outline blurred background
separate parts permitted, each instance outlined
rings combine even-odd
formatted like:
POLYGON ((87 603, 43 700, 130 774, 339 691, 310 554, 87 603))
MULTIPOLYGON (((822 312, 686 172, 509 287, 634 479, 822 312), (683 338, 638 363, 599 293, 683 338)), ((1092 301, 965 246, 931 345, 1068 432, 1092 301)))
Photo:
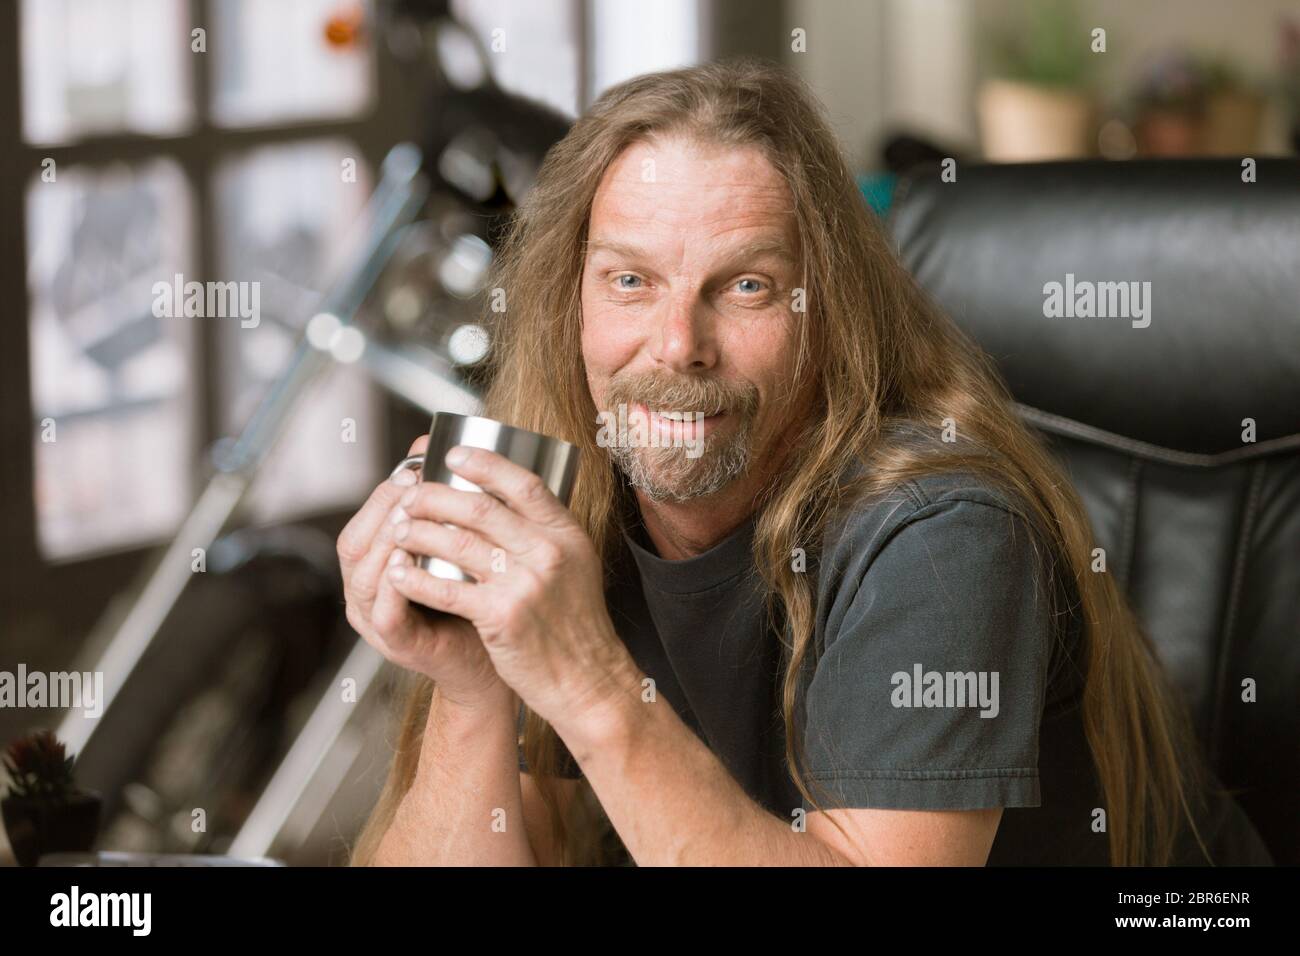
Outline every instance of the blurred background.
POLYGON ((15 0, 0 6, 0 273, 9 296, 0 366, 1 672, 102 672, 107 706, 98 718, 50 707, 0 705, 0 743, 46 727, 76 755, 76 785, 99 796, 96 850, 275 858, 293 864, 339 863, 376 795, 391 753, 387 706, 399 680, 347 627, 333 542, 342 526, 438 410, 470 411, 482 382, 484 279, 503 221, 526 191, 543 152, 603 89, 635 74, 745 53, 785 62, 805 76, 826 105, 869 204, 885 213, 897 175, 939 157, 1006 162, 1092 156, 1293 155, 1300 150, 1300 0, 1082 0, 1078 3, 1004 0, 371 0, 15 0), (257 289, 258 317, 158 311, 156 285, 176 278, 257 289))

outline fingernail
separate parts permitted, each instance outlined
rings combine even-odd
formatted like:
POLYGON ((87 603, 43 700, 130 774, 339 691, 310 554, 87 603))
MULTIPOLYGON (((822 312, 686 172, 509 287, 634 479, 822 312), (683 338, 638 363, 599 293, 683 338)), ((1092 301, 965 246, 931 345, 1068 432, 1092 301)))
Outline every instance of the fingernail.
POLYGON ((391 567, 398 564, 404 563, 406 558, 406 552, 401 549, 394 549, 387 562, 387 565, 391 567))
POLYGON ((390 523, 396 525, 408 519, 409 516, 401 506, 394 508, 390 519, 390 523))
POLYGON ((417 483, 417 477, 413 470, 404 468, 390 479, 396 485, 405 487, 417 483))
POLYGON ((399 502, 400 505, 405 507, 411 505, 415 499, 417 493, 417 489, 411 487, 401 498, 399 502))
POLYGON ((391 580, 396 581, 400 581, 405 578, 407 570, 405 566, 398 565, 391 567, 388 571, 388 575, 391 580))
POLYGON ((455 446, 445 455, 445 460, 448 465, 455 466, 464 463, 468 456, 468 451, 460 446, 455 446))
POLYGON ((410 530, 410 522, 404 522, 399 524, 394 531, 394 539, 399 541, 404 539, 408 534, 410 530))

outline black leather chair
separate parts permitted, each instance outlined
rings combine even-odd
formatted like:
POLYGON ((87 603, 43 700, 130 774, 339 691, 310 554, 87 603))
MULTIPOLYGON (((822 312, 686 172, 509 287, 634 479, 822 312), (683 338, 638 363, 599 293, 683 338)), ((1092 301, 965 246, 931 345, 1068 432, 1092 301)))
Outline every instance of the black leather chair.
POLYGON ((937 167, 913 171, 896 189, 888 221, 903 260, 924 287, 997 362, 1025 416, 1064 462, 1089 512, 1097 540, 1190 708, 1210 765, 1251 818, 1278 863, 1300 863, 1300 160, 1259 159, 1254 183, 1244 183, 1239 160, 1096 161, 960 167, 955 182, 942 182, 937 167), (1047 317, 1045 286, 1072 282, 1150 282, 1150 318, 1047 317), (1245 681, 1254 681, 1256 701, 1243 702, 1245 681), (1254 420, 1254 442, 1244 440, 1244 418, 1254 420))

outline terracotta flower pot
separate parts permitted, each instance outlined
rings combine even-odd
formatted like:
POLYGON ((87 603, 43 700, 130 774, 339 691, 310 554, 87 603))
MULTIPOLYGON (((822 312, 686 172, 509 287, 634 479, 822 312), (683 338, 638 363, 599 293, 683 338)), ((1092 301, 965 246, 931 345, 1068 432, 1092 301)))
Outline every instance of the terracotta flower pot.
POLYGON ((993 162, 1028 162, 1089 156, 1094 152, 1092 137, 1094 118, 1093 103, 1089 96, 1076 90, 1041 86, 1015 81, 996 79, 985 82, 980 89, 978 99, 978 114, 984 157, 993 162))
POLYGON ((1261 98, 1253 94, 1237 92, 1224 92, 1210 95, 1202 108, 1194 110, 1147 109, 1138 122, 1138 138, 1141 154, 1154 156, 1236 156, 1249 155, 1258 147, 1259 135, 1265 104, 1261 98))
POLYGON ((1140 153, 1145 156, 1189 156, 1198 154, 1202 136, 1201 121, 1193 115, 1175 110, 1153 110, 1145 112, 1138 121, 1136 128, 1136 136, 1140 153))
POLYGON ((1210 96, 1207 105, 1202 144, 1205 155, 1231 156, 1248 155, 1258 148, 1260 131, 1266 104, 1260 96, 1246 92, 1221 92, 1210 96))
POLYGON ((58 852, 82 852, 90 850, 97 837, 102 800, 99 792, 83 791, 73 794, 63 801, 55 801, 9 796, 0 801, 0 806, 8 839, 21 866, 35 866, 43 854, 58 852))

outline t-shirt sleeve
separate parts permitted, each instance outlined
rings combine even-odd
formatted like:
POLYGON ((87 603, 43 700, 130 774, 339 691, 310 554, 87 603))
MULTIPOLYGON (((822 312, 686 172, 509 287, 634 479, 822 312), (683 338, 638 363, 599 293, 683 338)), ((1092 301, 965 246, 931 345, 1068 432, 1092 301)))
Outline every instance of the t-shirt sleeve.
POLYGON ((813 792, 823 807, 950 810, 1039 806, 1038 744, 1048 666, 1053 642, 1052 613, 1042 567, 1026 521, 1001 507, 976 500, 944 499, 921 506, 895 530, 855 581, 846 574, 826 626, 825 645, 808 685, 804 739, 813 792))
MULTIPOLYGON (((559 756, 557 772, 558 776, 569 779, 577 779, 583 776, 582 770, 562 740, 557 739, 558 751, 559 756)), ((517 721, 518 762, 520 773, 529 773, 523 746, 523 740, 525 721, 525 710, 521 704, 517 721)))

